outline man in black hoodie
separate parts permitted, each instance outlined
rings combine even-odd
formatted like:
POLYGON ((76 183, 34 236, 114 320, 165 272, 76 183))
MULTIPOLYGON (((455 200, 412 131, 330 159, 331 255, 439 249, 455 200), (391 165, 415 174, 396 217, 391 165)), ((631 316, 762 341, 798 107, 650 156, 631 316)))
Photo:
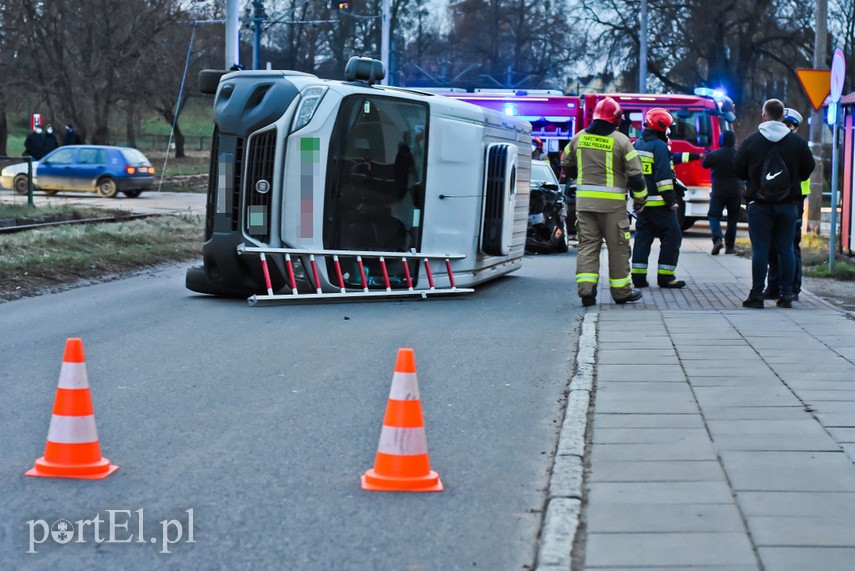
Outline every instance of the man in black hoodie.
POLYGON ((737 229, 738 216, 741 209, 742 195, 742 184, 734 170, 734 159, 736 152, 734 131, 726 130, 721 133, 719 140, 720 148, 704 156, 702 166, 711 170, 712 189, 708 217, 713 242, 712 255, 718 255, 724 245, 726 254, 733 254, 737 229), (724 209, 728 210, 726 232, 722 235, 721 224, 721 219, 724 209))
POLYGON ((815 165, 812 154, 805 140, 792 133, 782 121, 784 116, 784 105, 778 98, 765 101, 763 108, 763 122, 758 127, 758 131, 747 137, 738 150, 734 159, 736 176, 747 181, 745 200, 748 204, 749 232, 752 248, 752 286, 748 298, 742 303, 745 308, 764 308, 763 292, 768 264, 768 253, 773 244, 776 249, 780 266, 780 297, 776 304, 781 307, 792 307, 794 266, 793 231, 797 214, 797 203, 802 200, 800 182, 809 177, 815 165), (788 177, 789 194, 779 200, 761 197, 761 179, 771 181, 779 175, 788 177), (764 172, 772 149, 776 149, 786 166, 786 171, 764 172))

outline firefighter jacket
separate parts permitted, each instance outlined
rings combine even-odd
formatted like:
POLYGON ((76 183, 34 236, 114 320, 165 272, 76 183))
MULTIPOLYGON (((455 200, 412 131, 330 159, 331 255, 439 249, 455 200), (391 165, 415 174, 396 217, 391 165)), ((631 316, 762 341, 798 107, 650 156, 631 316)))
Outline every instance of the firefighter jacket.
POLYGON ((672 207, 677 201, 674 186, 674 174, 671 154, 666 143, 655 130, 645 129, 634 145, 641 161, 648 194, 646 205, 651 207, 662 206, 672 207))
POLYGON ((603 212, 610 212, 626 210, 626 192, 628 186, 632 186, 634 200, 638 203, 643 203, 647 193, 640 179, 642 168, 638 155, 628 137, 615 130, 612 125, 604 121, 595 121, 589 128, 576 134, 567 145, 562 160, 562 166, 569 171, 571 177, 576 178, 576 211, 603 212))

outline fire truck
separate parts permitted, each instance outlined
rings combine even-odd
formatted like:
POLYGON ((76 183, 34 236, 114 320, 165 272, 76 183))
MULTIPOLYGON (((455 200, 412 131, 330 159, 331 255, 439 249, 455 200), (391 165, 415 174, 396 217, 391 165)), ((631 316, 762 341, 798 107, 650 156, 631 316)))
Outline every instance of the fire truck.
MULTIPOLYGON (((537 91, 477 90, 473 93, 443 92, 444 95, 496 110, 532 123, 532 138, 540 138, 552 164, 556 166, 562 149, 573 135, 590 124, 593 119, 593 110, 598 102, 608 96, 618 101, 624 113, 624 121, 620 128, 633 140, 640 135, 646 111, 655 107, 665 108, 671 112, 675 120, 670 136, 672 153, 705 153, 719 148, 719 137, 722 131, 731 128, 731 122, 735 120, 733 103, 722 91, 699 87, 693 95, 665 94, 627 94, 617 93, 585 94, 581 96, 565 96, 556 91, 537 91)), ((675 168, 676 176, 687 188, 685 195, 681 200, 678 215, 682 229, 689 229, 696 220, 706 218, 709 205, 711 186, 710 172, 702 167, 700 159, 677 164, 675 168)))
MULTIPOLYGON (((700 87, 693 95, 663 94, 587 94, 583 96, 584 125, 588 125, 593 119, 593 110, 599 100, 610 95, 620 104, 624 114, 624 122, 620 127, 633 140, 640 135, 644 117, 648 110, 656 107, 665 108, 671 112, 675 120, 670 133, 671 153, 696 153, 703 154, 719 148, 719 137, 723 130, 731 129, 731 123, 735 118, 732 101, 719 91, 700 87)), ((681 228, 685 230, 691 227, 695 221, 707 217, 711 192, 710 170, 703 168, 701 159, 675 164, 675 175, 687 188, 677 213, 681 228)))

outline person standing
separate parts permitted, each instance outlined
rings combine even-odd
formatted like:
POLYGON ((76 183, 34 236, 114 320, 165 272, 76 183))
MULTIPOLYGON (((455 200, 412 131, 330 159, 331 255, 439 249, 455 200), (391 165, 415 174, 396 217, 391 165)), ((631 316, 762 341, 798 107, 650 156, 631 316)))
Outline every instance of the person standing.
MULTIPOLYGON (((800 183, 802 198, 797 204, 798 210, 794 231, 793 240, 794 258, 795 262, 794 269, 793 296, 794 301, 799 299, 802 282, 802 264, 800 244, 802 233, 802 221, 804 213, 804 200, 810 193, 810 182, 808 178, 800 183)), ((775 249, 771 248, 769 254, 769 262, 767 278, 767 286, 763 293, 764 299, 774 299, 778 297, 780 292, 779 281, 779 268, 777 256, 775 249)), ((783 123, 794 133, 797 133, 802 117, 798 111, 790 108, 785 108, 783 123)))
POLYGON ((776 303, 780 307, 792 308, 794 265, 793 234, 798 211, 797 204, 802 201, 801 182, 809 177, 815 166, 812 154, 805 140, 793 133, 783 122, 785 107, 779 99, 769 99, 763 104, 762 121, 757 131, 748 136, 739 148, 734 159, 736 175, 747 182, 745 199, 748 204, 749 232, 752 250, 752 286, 743 306, 749 308, 764 308, 763 288, 765 284, 770 246, 775 247, 780 267, 779 273, 780 295, 776 303))
POLYGON ((662 108, 652 108, 646 114, 642 134, 634 145, 641 161, 648 194, 645 208, 638 215, 632 259, 632 282, 635 287, 648 287, 647 273, 649 256, 654 239, 660 239, 660 249, 657 272, 657 282, 660 288, 683 288, 687 283, 676 279, 675 275, 682 235, 676 213, 679 207, 674 185, 674 173, 671 154, 667 142, 667 135, 674 120, 670 112, 662 108))
POLYGON ((561 163, 562 171, 577 181, 577 290, 584 307, 595 305, 599 274, 601 245, 605 241, 608 252, 610 293, 615 302, 620 304, 637 301, 642 297, 641 292, 632 288, 629 263, 630 251, 630 233, 626 207, 626 188, 630 187, 636 210, 643 209, 647 194, 640 160, 628 137, 616 130, 622 119, 621 107, 612 97, 606 97, 597 104, 594 110, 592 123, 584 130, 576 134, 567 145, 561 163))
POLYGON ((65 125, 66 129, 63 138, 63 146, 74 145, 78 145, 83 143, 82 139, 78 132, 74 129, 73 125, 69 123, 65 125))
POLYGON ((734 158, 736 153, 735 140, 735 132, 726 130, 721 133, 719 140, 720 148, 707 154, 703 159, 702 166, 711 170, 712 189, 708 217, 713 244, 711 255, 718 255, 723 246, 726 254, 735 253, 735 241, 737 230, 738 217, 741 210, 742 196, 742 184, 734 169, 734 158), (727 220, 726 233, 722 235, 721 224, 721 218, 725 208, 727 212, 727 220))
POLYGON ((45 131, 44 146, 45 155, 51 152, 60 146, 57 137, 57 135, 54 131, 51 124, 47 124, 45 131))
POLYGON ((46 137, 40 125, 36 124, 31 132, 26 136, 24 143, 24 155, 32 157, 32 159, 37 161, 47 154, 46 147, 46 137))

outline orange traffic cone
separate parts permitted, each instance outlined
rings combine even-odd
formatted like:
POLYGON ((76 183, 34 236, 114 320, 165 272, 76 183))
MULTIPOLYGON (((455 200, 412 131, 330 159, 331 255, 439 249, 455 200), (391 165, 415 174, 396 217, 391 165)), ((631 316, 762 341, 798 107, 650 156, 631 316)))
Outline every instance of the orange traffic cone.
POLYGON ((66 345, 44 456, 36 460, 33 468, 26 472, 27 476, 89 479, 103 479, 119 468, 102 457, 98 440, 85 363, 82 340, 78 338, 68 338, 66 345))
POLYGON ((375 491, 407 491, 418 492, 443 491, 443 486, 437 473, 431 470, 427 449, 426 436, 418 388, 414 354, 413 349, 401 348, 398 353, 396 365, 380 438, 374 468, 366 471, 361 480, 363 489, 375 491))

